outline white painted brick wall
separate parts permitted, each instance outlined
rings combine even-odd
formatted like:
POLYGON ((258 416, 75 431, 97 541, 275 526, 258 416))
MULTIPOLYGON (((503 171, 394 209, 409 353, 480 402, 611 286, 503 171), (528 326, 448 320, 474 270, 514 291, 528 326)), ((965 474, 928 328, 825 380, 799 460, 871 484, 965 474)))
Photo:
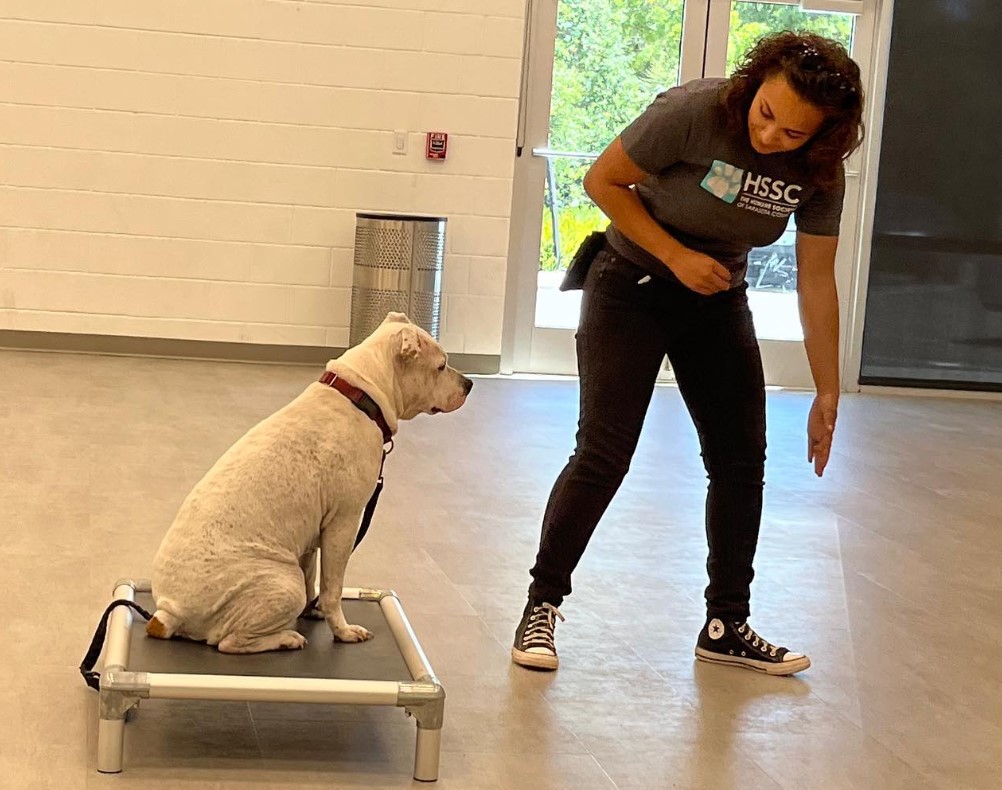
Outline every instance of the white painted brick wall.
POLYGON ((0 328, 296 345, 347 345, 355 211, 441 213, 449 217, 442 341, 451 352, 499 354, 500 346, 524 0, 173 0, 169 3, 138 3, 133 0, 0 0, 0 328), (449 159, 443 163, 423 159, 425 131, 449 131, 449 159), (393 129, 408 130, 408 155, 391 154, 393 129))

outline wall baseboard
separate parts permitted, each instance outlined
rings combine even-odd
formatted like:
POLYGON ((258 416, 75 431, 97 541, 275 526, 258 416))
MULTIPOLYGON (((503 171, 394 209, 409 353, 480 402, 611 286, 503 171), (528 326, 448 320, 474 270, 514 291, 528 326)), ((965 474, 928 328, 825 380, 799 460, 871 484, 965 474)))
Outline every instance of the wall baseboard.
MULTIPOLYGON (((322 365, 341 354, 345 349, 314 346, 300 346, 102 335, 10 330, 0 330, 0 349, 66 353, 229 361, 269 364, 322 365)), ((450 354, 449 359, 451 365, 464 373, 490 375, 500 371, 500 355, 463 354, 450 354)))

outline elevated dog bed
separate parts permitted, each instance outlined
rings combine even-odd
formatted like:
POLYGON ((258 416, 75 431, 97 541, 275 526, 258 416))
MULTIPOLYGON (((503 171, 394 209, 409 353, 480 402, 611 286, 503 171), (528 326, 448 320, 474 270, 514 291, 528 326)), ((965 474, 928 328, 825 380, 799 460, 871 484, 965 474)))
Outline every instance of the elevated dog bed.
MULTIPOLYGON (((156 640, 145 636, 145 621, 124 604, 114 607, 108 620, 104 662, 99 684, 98 771, 105 773, 119 773, 123 768, 124 730, 128 712, 143 699, 175 699, 397 706, 417 720, 414 778, 421 781, 437 781, 445 695, 394 592, 346 587, 343 592, 343 608, 348 621, 365 626, 377 637, 364 643, 335 644, 325 620, 300 619, 295 626, 309 640, 305 650, 228 656, 207 645, 181 640, 156 640)), ((115 587, 113 601, 130 601, 151 612, 154 608, 149 581, 120 580, 115 587)))

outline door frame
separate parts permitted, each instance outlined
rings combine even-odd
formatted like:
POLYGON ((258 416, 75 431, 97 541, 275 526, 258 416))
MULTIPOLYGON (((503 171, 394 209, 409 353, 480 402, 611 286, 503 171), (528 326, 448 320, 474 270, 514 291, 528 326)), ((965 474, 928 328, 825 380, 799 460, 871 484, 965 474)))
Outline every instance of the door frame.
POLYGON ((536 287, 541 230, 538 226, 544 203, 543 187, 546 161, 532 155, 530 140, 547 139, 552 91, 552 66, 554 62, 558 0, 526 0, 523 55, 514 164, 500 370, 504 374, 528 371, 535 318, 536 287))
POLYGON ((848 289, 838 291, 847 307, 848 319, 842 323, 840 331, 842 368, 841 387, 844 392, 859 392, 864 328, 880 157, 894 5, 894 0, 875 0, 876 8, 871 9, 871 78, 869 85, 865 118, 867 133, 861 152, 860 205, 860 219, 854 252, 855 263, 848 289))

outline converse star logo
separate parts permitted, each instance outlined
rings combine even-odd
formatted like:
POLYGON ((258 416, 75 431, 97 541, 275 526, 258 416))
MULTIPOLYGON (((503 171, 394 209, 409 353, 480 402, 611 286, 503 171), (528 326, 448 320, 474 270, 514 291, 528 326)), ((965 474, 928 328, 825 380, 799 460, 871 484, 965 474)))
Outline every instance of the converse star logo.
POLYGON ((721 620, 717 619, 712 619, 708 626, 708 633, 711 639, 716 640, 721 638, 724 634, 724 626, 721 620))

